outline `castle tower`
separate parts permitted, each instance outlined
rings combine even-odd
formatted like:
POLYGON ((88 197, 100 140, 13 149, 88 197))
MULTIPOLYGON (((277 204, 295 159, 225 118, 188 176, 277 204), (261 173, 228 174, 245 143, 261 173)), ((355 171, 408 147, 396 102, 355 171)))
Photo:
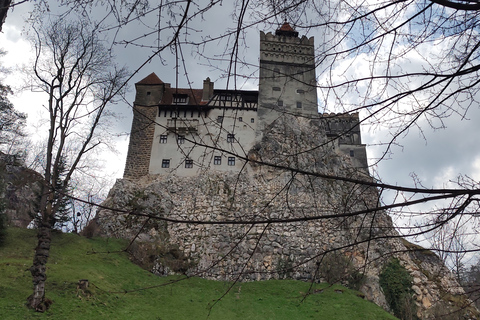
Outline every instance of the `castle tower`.
POLYGON ((284 112, 301 116, 307 116, 317 115, 317 101, 315 67, 314 39, 303 36, 299 39, 298 34, 286 21, 274 34, 260 32, 260 55, 259 100, 258 114, 259 124, 257 132, 257 141, 260 139, 264 128, 277 118, 284 112))
POLYGON ((165 89, 165 85, 158 77, 155 73, 150 73, 146 78, 135 84, 136 94, 133 110, 134 115, 132 124, 129 147, 127 157, 124 173, 124 178, 137 178, 145 175, 149 173, 149 168, 151 155, 152 141, 153 143, 156 116, 158 112, 158 105, 162 99, 165 89))

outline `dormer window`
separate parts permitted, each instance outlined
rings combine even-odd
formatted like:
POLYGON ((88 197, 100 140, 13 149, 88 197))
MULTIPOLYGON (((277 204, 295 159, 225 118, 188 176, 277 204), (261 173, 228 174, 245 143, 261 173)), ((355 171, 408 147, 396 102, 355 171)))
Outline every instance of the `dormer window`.
POLYGON ((176 104, 187 104, 188 100, 188 95, 184 94, 174 94, 173 97, 173 103, 176 104))

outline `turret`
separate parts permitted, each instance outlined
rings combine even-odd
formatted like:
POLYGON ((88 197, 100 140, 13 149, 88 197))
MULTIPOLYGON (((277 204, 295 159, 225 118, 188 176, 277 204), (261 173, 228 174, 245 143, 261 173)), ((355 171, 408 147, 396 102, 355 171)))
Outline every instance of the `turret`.
POLYGON ((133 110, 134 115, 133 118, 129 145, 124 174, 124 178, 137 178, 149 174, 149 166, 151 155, 152 142, 154 137, 155 119, 158 112, 158 106, 162 100, 163 94, 167 85, 162 81, 158 77, 154 72, 135 84, 136 94, 133 110))
POLYGON ((257 142, 261 139, 263 129, 285 112, 296 115, 309 117, 318 115, 317 102, 314 45, 314 38, 299 37, 297 32, 286 22, 274 33, 276 34, 260 32, 260 69, 259 92, 259 103, 258 112, 259 124, 257 128, 257 142))

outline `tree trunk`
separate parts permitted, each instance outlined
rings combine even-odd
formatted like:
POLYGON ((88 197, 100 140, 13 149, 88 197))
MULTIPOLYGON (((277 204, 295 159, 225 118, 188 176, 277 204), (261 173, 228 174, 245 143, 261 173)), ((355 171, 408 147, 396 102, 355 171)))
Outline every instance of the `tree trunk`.
POLYGON ((2 27, 7 15, 8 10, 12 1, 13 0, 0 0, 0 31, 2 31, 2 27))
POLYGON ((47 223, 43 222, 41 226, 39 226, 37 235, 38 241, 37 247, 35 249, 35 253, 33 261, 33 265, 30 269, 33 279, 34 290, 32 295, 28 297, 28 306, 33 309, 39 312, 45 312, 51 304, 51 300, 45 298, 46 269, 47 260, 48 260, 51 241, 51 228, 48 222, 47 223))

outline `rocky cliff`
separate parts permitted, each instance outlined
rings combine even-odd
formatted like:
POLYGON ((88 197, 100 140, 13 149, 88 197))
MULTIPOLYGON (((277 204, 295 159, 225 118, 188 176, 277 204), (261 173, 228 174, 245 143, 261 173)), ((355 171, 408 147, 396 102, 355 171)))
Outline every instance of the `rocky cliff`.
POLYGON ((4 204, 7 221, 7 225, 26 228, 32 220, 36 212, 38 212, 38 201, 41 188, 41 184, 42 176, 38 173, 24 167, 22 162, 12 155, 8 155, 0 152, 0 196, 4 204))
POLYGON ((139 263, 160 275, 180 273, 221 280, 259 280, 273 278, 291 278, 312 281, 339 282, 361 290, 368 299, 388 309, 379 281, 379 276, 385 264, 396 257, 412 276, 412 288, 419 316, 426 319, 460 309, 455 315, 460 319, 476 318, 476 310, 468 306, 463 290, 435 254, 411 244, 400 237, 386 212, 375 210, 379 201, 377 190, 358 181, 373 181, 366 171, 354 169, 350 158, 325 139, 323 123, 318 119, 288 119, 284 116, 273 123, 261 142, 248 152, 249 162, 242 173, 219 173, 209 170, 197 177, 191 178, 172 176, 146 176, 135 181, 124 179, 116 182, 104 205, 121 211, 101 209, 94 222, 97 235, 136 239, 131 248, 134 257, 139 263))

